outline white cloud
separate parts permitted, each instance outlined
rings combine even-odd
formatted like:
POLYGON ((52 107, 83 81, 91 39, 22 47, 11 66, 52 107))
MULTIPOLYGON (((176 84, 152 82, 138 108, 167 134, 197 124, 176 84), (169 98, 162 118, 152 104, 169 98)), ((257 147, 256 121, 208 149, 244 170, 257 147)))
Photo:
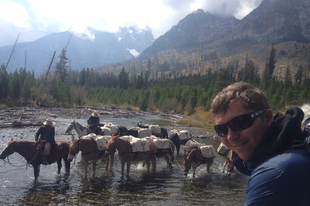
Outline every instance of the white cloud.
POLYGON ((28 23, 29 17, 27 14, 27 13, 23 7, 17 3, 6 0, 0 2, 0 19, 2 19, 2 21, 7 22, 13 23, 16 27, 25 28, 30 25, 28 23))
POLYGON ((218 13, 226 15, 234 15, 240 19, 257 7, 262 0, 218 0, 216 1, 210 0, 115 0, 45 0, 0 0, 0 46, 9 45, 14 43, 19 32, 20 36, 19 42, 26 41, 32 41, 36 39, 52 33, 69 30, 80 33, 84 32, 89 27, 104 31, 116 32, 120 26, 137 26, 141 28, 151 27, 155 39, 169 30, 188 14, 198 9, 202 9, 211 13, 218 13))

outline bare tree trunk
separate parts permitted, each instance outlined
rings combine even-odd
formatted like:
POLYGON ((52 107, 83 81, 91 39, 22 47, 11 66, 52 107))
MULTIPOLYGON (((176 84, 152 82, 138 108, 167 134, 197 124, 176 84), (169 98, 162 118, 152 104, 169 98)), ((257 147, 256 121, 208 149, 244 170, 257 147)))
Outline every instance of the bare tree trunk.
POLYGON ((19 33, 18 36, 16 40, 10 55, 7 63, 5 69, 7 69, 9 63, 12 55, 14 51, 16 45, 19 37, 19 33))
POLYGON ((48 69, 45 77, 43 81, 43 83, 41 83, 41 87, 40 92, 36 100, 35 101, 35 105, 40 98, 41 94, 41 93, 44 87, 48 74, 53 62, 56 52, 56 50, 54 53, 48 69))

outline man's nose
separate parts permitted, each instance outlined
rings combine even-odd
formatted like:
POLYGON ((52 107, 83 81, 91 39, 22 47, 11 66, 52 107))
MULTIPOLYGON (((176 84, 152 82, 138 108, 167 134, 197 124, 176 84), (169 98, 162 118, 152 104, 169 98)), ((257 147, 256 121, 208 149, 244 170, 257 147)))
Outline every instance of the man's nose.
POLYGON ((228 130, 227 139, 229 141, 234 141, 239 138, 239 133, 240 132, 236 131, 231 130, 228 126, 228 130))

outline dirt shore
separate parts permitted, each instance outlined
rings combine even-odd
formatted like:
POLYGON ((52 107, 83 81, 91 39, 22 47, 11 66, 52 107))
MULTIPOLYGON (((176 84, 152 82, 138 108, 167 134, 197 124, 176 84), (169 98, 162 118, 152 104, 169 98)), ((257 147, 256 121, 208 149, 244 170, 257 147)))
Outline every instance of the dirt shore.
POLYGON ((108 108, 86 107, 64 108, 54 107, 56 108, 49 108, 39 107, 33 104, 27 105, 18 107, 2 108, 0 110, 0 128, 17 127, 41 126, 44 120, 48 118, 55 118, 76 119, 87 118, 95 111, 99 112, 100 116, 104 116, 108 118, 133 118, 138 116, 149 115, 154 115, 169 116, 172 126, 167 129, 171 129, 170 130, 175 128, 180 129, 186 129, 191 131, 195 137, 206 138, 217 138, 214 134, 205 132, 203 129, 197 128, 190 128, 185 125, 179 125, 175 123, 184 116, 174 113, 166 113, 153 111, 143 112, 139 112, 132 110, 118 109, 108 108))
POLYGON ((120 109, 104 108, 86 107, 64 108, 50 108, 38 107, 34 105, 28 105, 27 106, 4 108, 0 109, 0 127, 8 127, 17 126, 18 122, 20 125, 18 126, 27 126, 32 125, 34 126, 38 124, 41 125, 44 120, 48 118, 61 118, 74 119, 87 118, 95 111, 99 112, 100 116, 104 116, 108 118, 131 118, 148 114, 155 115, 171 116, 171 121, 175 122, 182 117, 181 115, 169 113, 155 112, 139 112, 131 110, 120 109))

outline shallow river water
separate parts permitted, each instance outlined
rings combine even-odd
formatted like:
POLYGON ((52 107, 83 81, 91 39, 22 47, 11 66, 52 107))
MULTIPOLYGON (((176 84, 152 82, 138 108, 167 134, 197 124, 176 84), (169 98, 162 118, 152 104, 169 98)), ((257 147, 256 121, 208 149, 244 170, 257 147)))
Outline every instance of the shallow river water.
MULTIPOLYGON (((59 177, 57 174, 57 163, 45 166, 43 164, 40 169, 40 175, 37 182, 34 181, 33 169, 27 165, 25 159, 17 153, 12 154, 9 158, 10 164, 4 161, 0 160, 0 205, 179 205, 242 205, 244 201, 247 182, 248 178, 236 171, 230 176, 225 176, 222 172, 224 159, 217 155, 209 173, 207 173, 205 165, 199 166, 196 171, 196 177, 192 178, 192 169, 187 177, 183 175, 183 150, 181 145, 180 154, 175 160, 173 167, 168 167, 164 158, 157 159, 156 174, 148 174, 145 167, 140 164, 132 164, 129 178, 121 176, 121 171, 118 155, 116 155, 112 173, 105 170, 104 162, 97 162, 96 178, 91 178, 92 173, 91 164, 89 166, 88 179, 84 181, 84 168, 82 167, 80 153, 71 164, 71 170, 70 175, 65 175, 64 163, 59 177)), ((34 140, 35 133, 38 128, 31 128, 12 128, 0 129, 0 152, 4 149, 8 141, 12 139, 17 140, 34 140)), ((157 124, 163 127, 167 126, 171 126, 168 118, 160 116, 151 115, 129 119, 105 119, 101 118, 101 122, 110 122, 117 125, 123 125, 129 128, 134 126, 140 121, 145 124, 157 124)), ((71 135, 63 135, 71 119, 53 119, 56 123, 56 141, 61 139, 71 142, 71 135)), ((217 139, 196 139, 198 141, 213 145, 216 149, 221 142, 217 139)), ((86 125, 86 119, 78 119, 77 121, 83 125, 86 125)))

